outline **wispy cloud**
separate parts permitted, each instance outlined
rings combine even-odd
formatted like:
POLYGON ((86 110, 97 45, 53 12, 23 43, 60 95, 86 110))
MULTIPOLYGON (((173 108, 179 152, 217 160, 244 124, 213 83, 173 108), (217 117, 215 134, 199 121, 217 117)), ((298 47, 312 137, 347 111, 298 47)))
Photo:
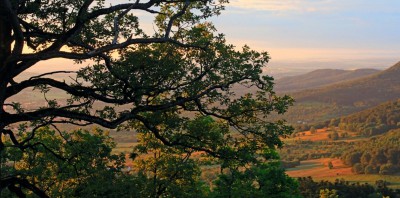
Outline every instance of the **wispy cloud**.
POLYGON ((329 12, 341 10, 357 10, 361 9, 381 12, 400 12, 399 2, 392 0, 329 0, 230 0, 230 6, 246 10, 259 10, 275 12, 300 12, 304 13, 311 12, 329 12))
POLYGON ((278 11, 290 11, 305 12, 309 12, 328 11, 336 9, 336 7, 332 0, 284 0, 286 1, 278 0, 232 0, 230 4, 231 6, 242 9, 260 10, 280 12, 278 11))

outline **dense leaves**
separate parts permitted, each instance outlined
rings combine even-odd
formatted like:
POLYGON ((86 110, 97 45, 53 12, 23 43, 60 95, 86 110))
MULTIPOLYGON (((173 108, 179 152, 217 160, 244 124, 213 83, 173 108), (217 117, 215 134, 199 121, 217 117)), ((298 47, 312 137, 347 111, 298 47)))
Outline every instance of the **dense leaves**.
POLYGON ((213 193, 214 193, 216 197, 279 197, 300 197, 297 182, 285 174, 283 167, 282 169, 276 152, 267 150, 262 156, 263 161, 251 166, 243 167, 232 165, 222 174, 219 177, 215 182, 216 185, 213 193))
POLYGON ((377 181, 375 185, 368 184, 366 183, 362 184, 358 183, 351 183, 348 181, 338 179, 334 182, 324 181, 315 182, 311 177, 303 177, 298 179, 300 186, 300 192, 303 197, 316 198, 320 197, 331 198, 335 198, 339 197, 342 198, 375 197, 398 197, 400 192, 389 189, 384 181, 377 181))
MULTIPOLYGON (((276 174, 281 194, 296 188, 294 184, 279 168, 268 169, 269 163, 259 158, 262 152, 283 146, 279 137, 289 135, 293 130, 282 121, 268 121, 269 113, 283 114, 294 101, 288 96, 277 96, 273 90, 272 78, 261 73, 269 60, 269 53, 253 51, 246 45, 239 50, 234 46, 227 44, 223 35, 216 33, 216 28, 206 19, 219 14, 227 0, 165 0, 129 1, 120 4, 108 5, 103 0, 45 1, 28 1, 0 0, 0 41, 0 136, 0 152, 2 160, 0 191, 6 190, 21 196, 32 193, 41 196, 120 196, 121 188, 97 188, 108 181, 112 184, 128 188, 130 193, 140 196, 175 196, 183 197, 204 192, 198 177, 200 169, 190 155, 194 152, 200 152, 223 168, 255 167, 254 174, 261 174, 262 180, 275 180, 266 176, 276 174), (123 158, 109 154, 113 146, 105 136, 84 132, 80 130, 68 133, 57 130, 57 123, 84 126, 95 124, 105 128, 131 131, 143 139, 132 157, 139 155, 135 160, 138 171, 132 176, 117 176, 123 164, 123 158), (45 61, 58 58, 62 58, 89 65, 77 72, 52 70, 23 80, 17 80, 21 73, 45 61), (38 108, 27 108, 12 97, 31 89, 41 90, 43 97, 43 105, 38 108), (151 24, 142 24, 140 19, 141 13, 154 19, 151 24), (54 90, 64 92, 70 97, 64 98, 51 97, 54 90), (52 74, 69 74, 70 80, 53 78, 52 74), (144 30, 146 25, 153 26, 153 30, 144 30), (235 91, 240 89, 246 90, 238 95, 235 91), (15 161, 18 166, 9 164, 15 161), (108 172, 105 166, 111 166, 108 172)), ((272 193, 271 189, 263 188, 262 192, 272 193)), ((248 184, 256 179, 250 177, 248 184)))
POLYGON ((365 142, 361 142, 351 147, 349 147, 347 152, 343 153, 341 157, 347 165, 353 166, 353 171, 357 173, 377 173, 385 175, 390 174, 396 173, 400 171, 400 147, 399 143, 400 139, 400 135, 399 130, 393 130, 379 137, 375 137, 370 139, 366 145, 365 142))
MULTIPOLYGON (((32 139, 29 146, 23 150, 13 147, 8 147, 2 156, 2 160, 1 164, 2 170, 2 176, 9 175, 19 175, 39 188, 44 190, 46 194, 53 197, 64 196, 72 196, 75 189, 89 182, 95 181, 102 177, 113 178, 115 174, 119 174, 125 160, 124 156, 111 154, 112 149, 116 144, 100 130, 95 130, 91 132, 81 130, 77 130, 69 133, 53 131, 48 128, 41 128, 35 131, 35 138, 32 139)), ((7 146, 12 142, 6 141, 7 146)))
POLYGON ((387 102, 370 109, 366 110, 347 116, 340 118, 336 124, 340 129, 351 131, 354 131, 366 136, 372 136, 384 133, 391 129, 400 128, 400 100, 395 101, 387 102))

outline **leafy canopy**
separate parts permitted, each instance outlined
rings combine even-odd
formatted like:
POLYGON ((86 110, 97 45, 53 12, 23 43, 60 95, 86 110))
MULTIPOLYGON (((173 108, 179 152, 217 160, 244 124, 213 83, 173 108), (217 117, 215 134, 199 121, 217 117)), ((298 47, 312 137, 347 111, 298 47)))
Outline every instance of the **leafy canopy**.
MULTIPOLYGON (((255 51, 246 46, 239 50, 225 42, 224 35, 216 33, 216 28, 207 20, 223 11, 226 0, 164 0, 130 1, 110 6, 103 0, 67 0, 32 1, 0 0, 0 44, 0 133, 1 137, 0 146, 2 169, 0 190, 6 189, 21 196, 30 192, 43 197, 50 195, 58 197, 53 187, 71 180, 71 188, 82 180, 81 187, 94 182, 85 179, 96 173, 88 172, 87 167, 95 167, 103 171, 104 167, 118 161, 118 168, 124 162, 113 158, 109 151, 110 145, 103 146, 108 140, 103 136, 98 143, 87 132, 75 132, 67 136, 83 138, 84 143, 93 143, 95 149, 104 149, 89 157, 92 161, 85 161, 86 146, 59 138, 68 135, 56 128, 61 124, 84 126, 95 124, 108 129, 131 130, 148 139, 145 144, 153 142, 176 149, 163 151, 174 155, 166 159, 164 170, 177 165, 176 160, 179 154, 201 152, 209 157, 219 159, 222 168, 238 167, 258 163, 260 153, 282 145, 279 137, 293 131, 282 121, 269 121, 268 116, 271 112, 284 113, 293 100, 286 96, 279 97, 274 93, 272 78, 262 74, 263 68, 269 59, 268 53, 255 51), (18 77, 29 68, 37 67, 42 61, 60 58, 90 65, 76 72, 67 70, 45 73, 22 80, 18 77), (34 89, 41 91, 44 97, 41 105, 26 108, 14 98, 25 91, 34 89), (152 31, 145 30, 140 20, 141 12, 154 18, 152 31), (56 176, 59 169, 70 172, 79 167, 84 169, 84 173, 56 176), (69 98, 63 99, 51 98, 55 91, 66 92, 69 98), (15 167, 13 161, 37 165, 38 170, 30 169, 27 165, 15 167), (72 80, 52 78, 52 74, 69 74, 72 80), (48 169, 42 163, 55 157, 62 161, 53 163, 48 169), (46 183, 49 178, 55 178, 56 183, 46 183), (9 152, 19 153, 17 158, 9 152), (35 155, 40 151, 42 159, 35 155), (42 176, 37 173, 46 170, 42 176), (76 146, 69 148, 70 143, 76 146), (80 158, 82 162, 74 162, 80 158)), ((190 174, 196 175, 199 167, 192 166, 190 174)), ((74 196, 89 191, 77 190, 74 196)), ((193 181, 188 178, 185 182, 193 181)))

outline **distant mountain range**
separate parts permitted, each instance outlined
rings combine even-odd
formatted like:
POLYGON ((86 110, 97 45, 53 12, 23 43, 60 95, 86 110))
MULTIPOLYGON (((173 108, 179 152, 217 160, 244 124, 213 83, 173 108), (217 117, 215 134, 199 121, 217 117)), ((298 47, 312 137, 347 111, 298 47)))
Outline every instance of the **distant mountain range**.
POLYGON ((304 102, 315 102, 328 103, 345 106, 366 107, 374 106, 380 103, 400 98, 400 62, 389 68, 389 69, 364 77, 348 81, 341 82, 317 88, 296 92, 291 94, 299 103, 304 102))
POLYGON ((275 86, 275 91, 280 92, 291 92, 298 91, 306 89, 311 89, 333 84, 344 81, 352 80, 363 77, 368 76, 380 72, 380 70, 374 69, 363 69, 351 70, 329 69, 320 69, 305 74, 296 76, 284 77, 275 81, 276 85, 275 86))
MULTIPOLYGON (((372 74, 358 78, 344 80, 336 83, 332 83, 322 86, 318 86, 315 82, 324 82, 329 83, 330 79, 336 79, 333 76, 351 75, 349 71, 337 70, 317 70, 304 75, 296 76, 291 77, 292 82, 285 84, 287 85, 292 84, 294 86, 297 78, 297 84, 302 84, 302 78, 314 77, 316 78, 313 83, 309 83, 308 87, 299 87, 300 91, 291 91, 282 92, 278 91, 279 94, 286 94, 292 96, 296 101, 294 106, 290 107, 287 113, 282 116, 272 116, 273 119, 284 119, 293 124, 299 125, 320 123, 361 111, 378 105, 384 102, 396 100, 400 98, 400 62, 385 70, 376 72, 372 74), (336 71, 334 75, 328 75, 331 71, 336 71), (323 80, 328 77, 329 80, 323 80)), ((276 86, 279 86, 280 81, 277 81, 276 86)), ((374 72, 368 69, 366 71, 374 72)))

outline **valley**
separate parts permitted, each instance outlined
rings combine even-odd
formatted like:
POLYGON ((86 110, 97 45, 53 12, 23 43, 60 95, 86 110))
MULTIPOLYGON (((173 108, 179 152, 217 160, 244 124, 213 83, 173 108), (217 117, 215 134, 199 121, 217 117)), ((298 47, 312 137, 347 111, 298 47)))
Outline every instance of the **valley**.
MULTIPOLYGON (((289 164, 286 173, 292 177, 311 177, 316 181, 321 180, 333 182, 337 179, 343 179, 352 183, 368 183, 372 185, 379 180, 387 181, 390 188, 400 189, 400 163, 394 164, 396 170, 391 173, 357 173, 354 169, 354 164, 346 164, 343 154, 352 150, 359 144, 369 144, 373 138, 384 138, 388 131, 395 130, 388 134, 400 134, 400 131, 395 129, 400 128, 400 96, 400 62, 388 69, 381 71, 373 69, 361 69, 352 71, 328 69, 315 71, 297 76, 285 77, 276 81, 276 91, 281 94, 287 94, 293 96, 296 101, 285 115, 273 115, 272 119, 285 119, 296 128, 296 132, 289 137, 283 139, 284 145, 279 151, 284 166, 289 164)), ((129 158, 129 154, 137 144, 136 133, 131 131, 118 131, 111 130, 110 135, 117 144, 112 153, 125 153, 127 161, 127 166, 132 166, 132 162, 129 158)), ((43 93, 37 90, 30 92, 23 92, 15 97, 9 102, 18 102, 28 109, 35 109, 47 103, 43 98, 43 93)), ((203 172, 202 178, 211 182, 213 178, 213 173, 218 172, 220 168, 219 164, 202 165, 203 172)), ((45 96, 51 100, 58 100, 61 104, 66 102, 67 94, 55 89, 45 96)), ((57 78, 72 79, 66 74, 59 74, 57 78)), ((72 129, 67 125, 61 125, 60 129, 67 130, 72 129)), ((386 164, 376 164, 375 169, 386 164)), ((97 110, 105 105, 96 105, 97 110)), ((400 144, 400 139, 395 140, 400 144)))

